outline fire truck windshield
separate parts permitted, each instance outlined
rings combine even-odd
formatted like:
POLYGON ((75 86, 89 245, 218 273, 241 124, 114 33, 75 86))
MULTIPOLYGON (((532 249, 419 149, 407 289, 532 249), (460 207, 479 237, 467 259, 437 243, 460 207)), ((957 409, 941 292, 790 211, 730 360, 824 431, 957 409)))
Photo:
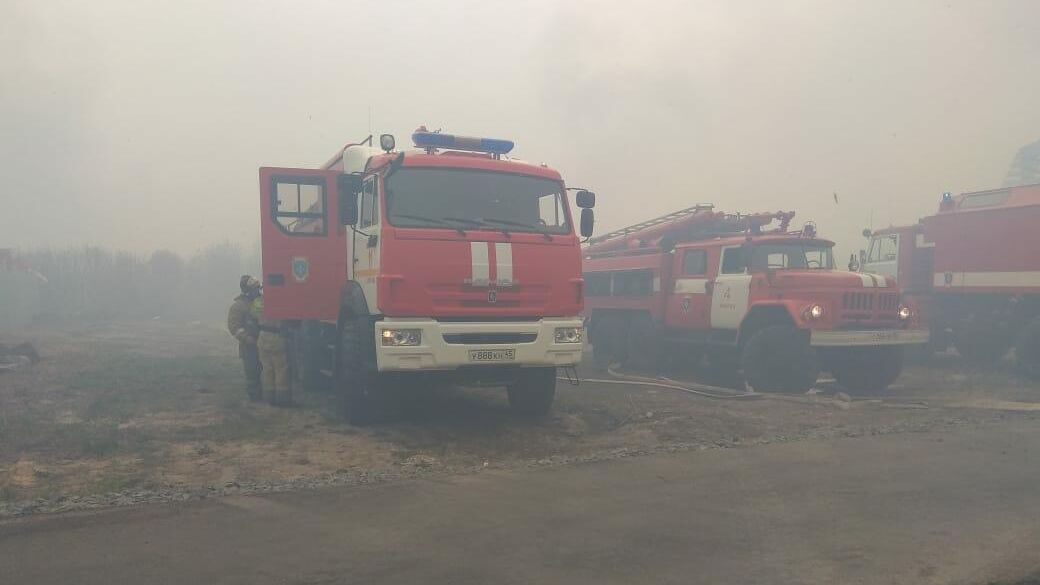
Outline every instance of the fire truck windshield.
POLYGON ((562 234, 570 233, 570 225, 560 183, 552 180, 522 175, 473 170, 446 169, 402 168, 386 179, 386 204, 388 221, 396 227, 417 227, 441 229, 486 229, 498 231, 562 234))
POLYGON ((831 245, 813 242, 792 241, 788 242, 772 242, 755 244, 752 249, 751 258, 751 271, 761 271, 783 269, 834 269, 833 258, 831 245))

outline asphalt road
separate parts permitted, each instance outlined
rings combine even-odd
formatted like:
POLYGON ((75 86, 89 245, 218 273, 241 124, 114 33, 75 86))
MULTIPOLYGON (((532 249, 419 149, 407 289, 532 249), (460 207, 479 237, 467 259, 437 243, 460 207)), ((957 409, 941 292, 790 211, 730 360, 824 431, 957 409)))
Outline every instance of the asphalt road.
POLYGON ((1020 420, 932 432, 792 443, 651 456, 537 470, 491 471, 476 475, 267 496, 233 497, 191 504, 115 510, 92 514, 36 517, 0 523, 0 582, 13 584, 270 583, 596 583, 986 583, 998 579, 1012 581, 1040 570, 1040 430, 1033 422, 1020 420))

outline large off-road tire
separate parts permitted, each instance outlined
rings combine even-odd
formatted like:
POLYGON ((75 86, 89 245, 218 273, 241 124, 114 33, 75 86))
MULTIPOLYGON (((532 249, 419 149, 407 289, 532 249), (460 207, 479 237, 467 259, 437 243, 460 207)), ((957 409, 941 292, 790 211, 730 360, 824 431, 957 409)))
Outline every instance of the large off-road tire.
POLYGON ((595 322, 593 335, 590 341, 593 346, 593 356, 594 364, 601 369, 605 369, 613 364, 624 363, 628 358, 624 324, 625 319, 619 315, 600 316, 595 322))
POLYGON ((296 331, 292 341, 292 345, 294 356, 293 368, 294 380, 300 388, 306 391, 324 391, 328 389, 330 380, 322 371, 323 367, 328 367, 327 363, 329 354, 327 342, 322 333, 322 324, 305 320, 296 331))
POLYGON ((743 348, 741 356, 741 364, 746 382, 755 390, 761 392, 804 392, 813 386, 819 374, 818 359, 805 333, 790 325, 771 325, 763 328, 751 335, 743 348))
POLYGON ((903 348, 898 346, 879 346, 842 349, 831 356, 828 365, 829 370, 840 385, 855 393, 876 393, 887 389, 901 374, 904 362, 903 348))
POLYGON ((625 365, 644 372, 658 373, 662 363, 659 340, 654 322, 649 314, 632 316, 625 334, 621 338, 626 345, 625 353, 627 357, 625 365))
POLYGON ((1034 380, 1040 380, 1040 320, 1035 320, 1023 328, 1018 337, 1015 349, 1015 361, 1018 371, 1024 376, 1034 380))
POLYGON ((344 415, 350 424, 360 426, 370 424, 377 419, 380 402, 380 376, 376 370, 373 323, 367 317, 343 318, 339 327, 338 359, 336 365, 336 386, 341 398, 344 415))
POLYGON ((954 329, 953 336, 953 344, 963 361, 970 365, 983 366, 991 366, 1000 361, 1010 348, 1011 343, 1008 333, 995 326, 976 322, 959 323, 954 329))
POLYGON ((529 416, 545 416, 550 410, 555 397, 556 383, 556 367, 542 367, 538 368, 530 368, 522 370, 518 379, 515 383, 506 387, 510 406, 519 413, 529 416))

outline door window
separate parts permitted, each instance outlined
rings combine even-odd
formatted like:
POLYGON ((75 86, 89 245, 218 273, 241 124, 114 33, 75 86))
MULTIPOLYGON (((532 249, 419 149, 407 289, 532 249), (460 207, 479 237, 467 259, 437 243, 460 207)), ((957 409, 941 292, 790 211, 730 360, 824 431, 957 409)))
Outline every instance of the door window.
POLYGON ((376 183, 375 177, 372 177, 365 181, 362 188, 361 201, 359 212, 359 227, 363 228, 378 224, 379 218, 376 183))
POLYGON ((706 272, 706 250, 685 250, 683 254, 682 267, 682 271, 683 275, 694 276, 704 275, 706 272))
POLYGON ((740 248, 728 248, 723 251, 721 266, 721 274, 741 274, 745 273, 744 251, 740 248))
POLYGON ((898 234, 891 234, 877 237, 872 240, 870 250, 867 261, 869 263, 892 262, 897 259, 898 247, 898 234))
POLYGON ((305 177, 274 177, 272 193, 272 217, 282 232, 295 236, 319 236, 326 234, 326 214, 327 204, 324 180, 305 177))

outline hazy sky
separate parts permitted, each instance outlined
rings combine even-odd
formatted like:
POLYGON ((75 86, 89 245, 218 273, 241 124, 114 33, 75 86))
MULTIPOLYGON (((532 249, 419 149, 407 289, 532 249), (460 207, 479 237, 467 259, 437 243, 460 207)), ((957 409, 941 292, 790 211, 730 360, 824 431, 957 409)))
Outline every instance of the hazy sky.
POLYGON ((251 245, 258 233, 257 168, 262 165, 315 167, 350 141, 372 132, 393 132, 402 146, 419 123, 460 133, 513 138, 518 157, 556 166, 570 183, 598 191, 598 232, 704 200, 733 211, 794 209, 850 251, 873 213, 874 226, 908 222, 932 211, 942 190, 963 191, 998 186, 1017 148, 1040 137, 1040 2, 889 1, 539 2, 457 1, 417 2, 144 1, 5 1, 0 9, 0 248, 91 243, 146 252, 162 247, 187 252, 224 239, 251 245))

